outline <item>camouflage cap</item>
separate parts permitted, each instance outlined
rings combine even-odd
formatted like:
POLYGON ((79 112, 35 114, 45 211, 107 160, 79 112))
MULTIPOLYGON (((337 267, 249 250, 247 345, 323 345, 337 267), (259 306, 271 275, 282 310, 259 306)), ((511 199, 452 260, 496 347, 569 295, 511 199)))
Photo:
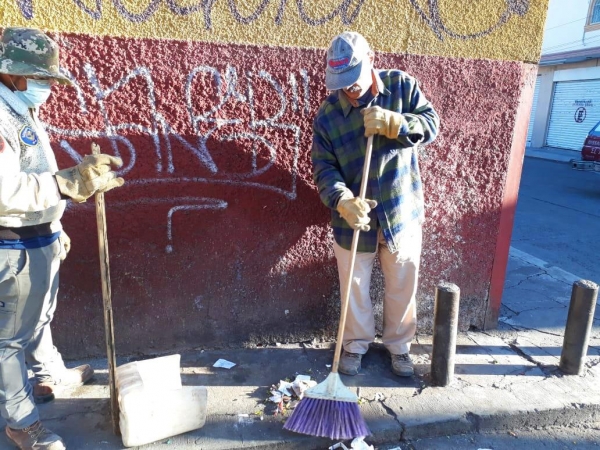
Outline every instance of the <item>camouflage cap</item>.
POLYGON ((59 72, 59 48, 57 44, 39 29, 27 28, 9 27, 4 29, 0 43, 0 73, 13 75, 46 77, 55 79, 62 84, 73 84, 70 80, 59 72))

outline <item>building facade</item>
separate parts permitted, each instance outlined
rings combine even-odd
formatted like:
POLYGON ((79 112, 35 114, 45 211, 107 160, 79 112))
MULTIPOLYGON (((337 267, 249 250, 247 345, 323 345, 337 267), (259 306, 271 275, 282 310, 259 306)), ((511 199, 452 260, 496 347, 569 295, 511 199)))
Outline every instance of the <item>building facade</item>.
MULTIPOLYGON (((580 151, 587 135, 600 121, 600 0, 550 0, 542 47, 542 54, 535 86, 534 97, 527 138, 527 145, 534 148, 545 147, 554 147, 570 151, 580 151)), ((573 157, 577 159, 577 154, 573 153, 573 157)))

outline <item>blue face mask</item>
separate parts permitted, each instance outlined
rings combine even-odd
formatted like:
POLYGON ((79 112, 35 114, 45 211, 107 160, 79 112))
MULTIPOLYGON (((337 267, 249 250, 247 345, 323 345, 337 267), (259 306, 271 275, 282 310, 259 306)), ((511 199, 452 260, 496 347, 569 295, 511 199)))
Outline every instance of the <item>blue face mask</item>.
POLYGON ((30 108, 36 108, 43 104, 49 97, 51 93, 51 85, 49 80, 41 80, 27 79, 27 87, 25 91, 14 90, 14 94, 30 108))

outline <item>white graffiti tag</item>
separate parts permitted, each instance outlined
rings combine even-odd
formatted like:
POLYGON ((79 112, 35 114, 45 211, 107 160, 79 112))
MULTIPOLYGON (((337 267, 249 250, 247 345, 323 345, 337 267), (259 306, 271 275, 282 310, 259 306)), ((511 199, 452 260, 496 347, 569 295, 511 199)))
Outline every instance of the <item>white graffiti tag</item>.
MULTIPOLYGON (((310 98, 308 72, 304 70, 286 75, 289 89, 284 90, 282 83, 266 70, 248 71, 244 74, 244 93, 235 67, 228 65, 222 74, 216 67, 197 66, 187 75, 184 88, 185 106, 193 133, 183 136, 177 132, 157 107, 156 91, 151 72, 147 67, 136 67, 108 88, 102 85, 93 66, 86 63, 83 68, 94 98, 92 103, 87 104, 81 84, 68 72, 64 73, 73 80, 81 114, 91 114, 91 104, 96 105, 102 124, 102 129, 66 129, 47 123, 48 132, 58 139, 60 148, 76 162, 82 161, 82 156, 66 139, 108 139, 112 154, 124 158, 124 167, 118 172, 124 175, 130 174, 127 180, 130 185, 157 185, 191 183, 225 185, 266 190, 292 200, 296 199, 297 165, 300 148, 301 128, 285 117, 287 113, 306 115, 310 113, 310 98), (133 85, 138 89, 142 84, 144 100, 148 106, 143 110, 150 120, 137 122, 114 123, 107 102, 116 101, 112 97, 133 85), (250 150, 251 160, 249 170, 231 173, 218 167, 209 148, 209 138, 214 143, 231 143, 250 150), (286 164, 289 181, 287 187, 279 181, 274 185, 254 179, 270 171, 280 158, 292 159, 286 164), (174 142, 200 164, 201 176, 190 176, 189 166, 178 169, 173 153, 174 142), (216 101, 199 103, 194 94, 194 85, 210 76, 209 83, 216 94, 216 101), (269 103, 279 106, 265 118, 264 105, 257 104, 255 92, 259 83, 263 91, 268 88, 269 103), (150 157, 155 175, 136 177, 132 172, 141 158, 147 164, 150 157), (132 135, 150 136, 151 148, 136 148, 130 139, 132 135), (286 134, 285 153, 281 148, 281 139, 277 147, 272 141, 274 134, 281 138, 281 133, 286 134), (239 102, 247 106, 243 115, 240 108, 232 108, 230 102, 239 102)), ((134 203, 139 205, 157 203, 171 204, 167 217, 167 253, 173 252, 172 215, 181 210, 221 210, 227 208, 227 202, 222 199, 198 197, 179 197, 175 196, 167 198, 137 198, 129 202, 116 202, 114 206, 134 203)))

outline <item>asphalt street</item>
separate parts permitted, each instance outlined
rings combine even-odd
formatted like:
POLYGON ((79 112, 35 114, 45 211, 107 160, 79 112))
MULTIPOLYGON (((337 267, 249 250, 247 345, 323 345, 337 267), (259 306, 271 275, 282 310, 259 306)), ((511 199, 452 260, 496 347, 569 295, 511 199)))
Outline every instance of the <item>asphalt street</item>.
POLYGON ((580 277, 600 283, 600 173, 585 172, 573 170, 568 163, 529 158, 525 158, 511 245, 515 248, 580 277))

